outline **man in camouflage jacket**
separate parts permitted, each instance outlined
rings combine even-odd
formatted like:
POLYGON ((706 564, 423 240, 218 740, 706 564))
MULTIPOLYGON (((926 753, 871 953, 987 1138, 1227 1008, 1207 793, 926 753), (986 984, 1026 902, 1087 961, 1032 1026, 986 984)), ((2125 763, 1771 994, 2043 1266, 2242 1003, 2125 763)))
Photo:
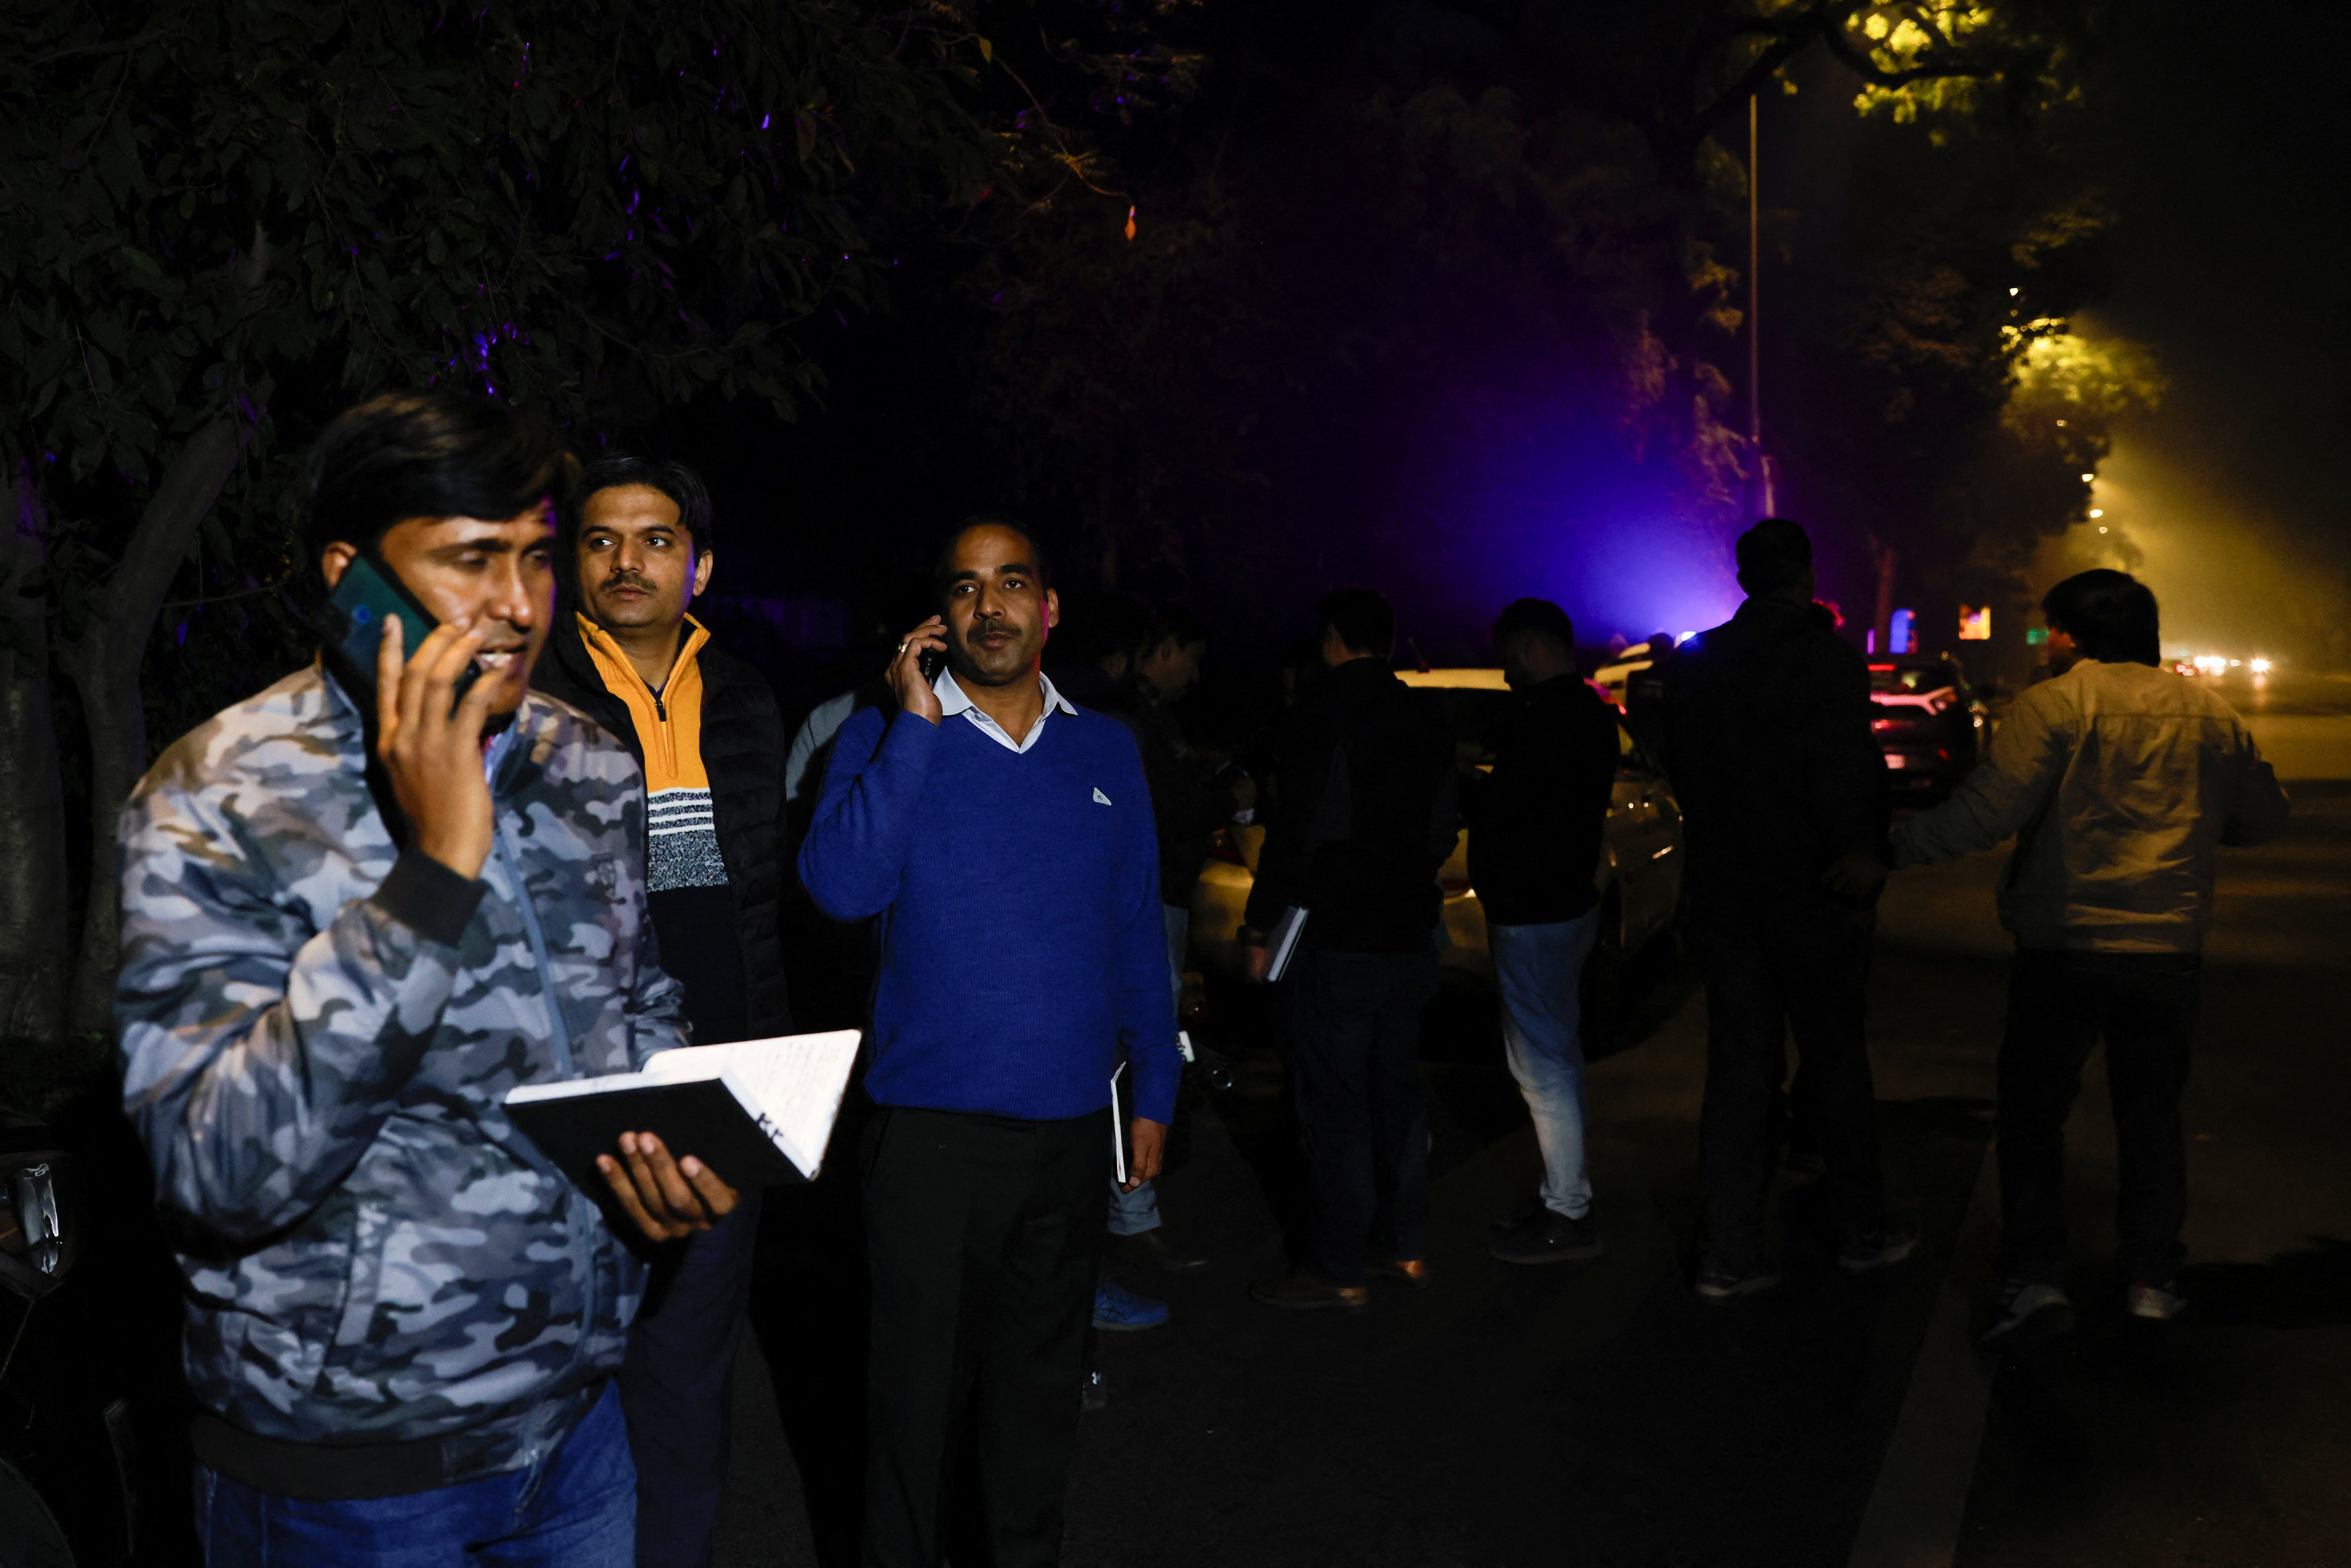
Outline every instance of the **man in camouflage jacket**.
MULTIPOLYGON (((628 751, 571 707, 527 693, 528 667, 546 628, 548 464, 496 449, 503 412, 427 395, 366 404, 329 434, 319 511, 338 491, 386 483, 362 458, 434 452, 487 421, 486 471, 386 498, 394 524, 368 544, 329 544, 325 558, 382 550, 414 529, 473 529, 476 554, 511 547, 528 557, 506 603, 471 615, 434 600, 430 559, 401 575, 444 620, 404 675, 394 650, 378 666, 400 689, 369 725, 364 682, 314 664, 200 726, 168 750, 132 795, 121 829, 124 954, 117 999, 128 1111, 147 1143, 187 1281, 186 1367, 197 1401, 200 1520, 215 1563, 325 1513, 344 1545, 415 1532, 419 1517, 449 1521, 465 1548, 491 1537, 522 1549, 501 1562, 627 1563, 629 1469, 609 1386, 643 1290, 643 1269, 597 1209, 507 1121, 500 1101, 516 1084, 631 1071, 655 1051, 687 1043, 679 988, 654 961, 643 882, 643 781, 628 751), (415 674, 434 659, 438 677, 475 662, 482 676, 442 728, 449 757, 437 780, 401 747, 431 737, 452 687, 415 674), (561 1474, 557 1455, 592 1449, 596 1474, 561 1474), (492 1492, 503 1525, 460 1519, 492 1492), (505 686, 512 720, 477 739, 505 686), (402 848, 379 800, 389 792, 408 842, 402 848), (371 746, 391 779, 371 790, 371 746), (404 1521, 382 1510, 423 1500, 404 1521)), ((649 1218, 622 1204, 657 1236, 695 1222, 692 1215, 649 1218)), ((368 534, 329 514, 318 526, 346 539, 368 534)))

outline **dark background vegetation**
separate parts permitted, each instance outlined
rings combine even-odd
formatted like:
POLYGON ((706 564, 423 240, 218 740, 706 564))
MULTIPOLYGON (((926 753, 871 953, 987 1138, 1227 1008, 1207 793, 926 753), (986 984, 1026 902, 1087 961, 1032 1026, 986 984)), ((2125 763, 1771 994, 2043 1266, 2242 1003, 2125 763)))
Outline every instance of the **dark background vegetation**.
POLYGON ((684 456, 712 475, 726 530, 714 614, 800 705, 837 690, 947 521, 998 509, 1042 528, 1067 589, 1185 598, 1215 628, 1223 684, 1298 637, 1313 596, 1343 580, 1380 583, 1399 601, 1411 657, 1479 660, 1493 608, 1524 591, 1566 603, 1590 642, 1699 628, 1734 606, 1728 541, 1771 494, 1819 539, 1823 588, 1857 639, 1900 603, 1942 644, 1962 601, 1996 606, 1980 674, 2021 674, 2036 553, 2083 519, 2118 427, 2161 400, 2160 308, 2094 326, 2149 176, 2118 131, 2179 61, 2179 15, 2090 0, 1977 6, 1815 0, 984 0, 959 5, 832 0, 392 5, 305 0, 30 0, 0 20, 0 451, 16 485, 18 528, 0 539, 7 768, 0 768, 0 1030, 25 1036, 101 1027, 113 950, 107 901, 80 898, 122 793, 162 743, 303 656, 304 570, 288 553, 298 455, 321 423, 368 392, 427 381, 495 391, 560 420, 582 452, 616 443, 684 456), (1746 110, 1761 122, 1762 448, 1749 443, 1746 110))

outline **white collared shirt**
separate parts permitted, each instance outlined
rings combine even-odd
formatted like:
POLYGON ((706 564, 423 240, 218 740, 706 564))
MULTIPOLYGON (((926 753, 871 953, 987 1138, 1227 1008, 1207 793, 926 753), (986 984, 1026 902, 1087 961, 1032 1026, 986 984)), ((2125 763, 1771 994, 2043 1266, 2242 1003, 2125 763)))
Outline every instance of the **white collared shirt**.
POLYGON ((942 707, 942 720, 961 714, 994 741, 1010 750, 1024 754, 1037 744, 1055 707, 1074 716, 1079 710, 1059 693, 1048 676, 1040 671, 1038 675, 1044 701, 1043 708, 1024 738, 1016 740, 975 704, 956 682, 951 670, 943 670, 933 685, 942 707))

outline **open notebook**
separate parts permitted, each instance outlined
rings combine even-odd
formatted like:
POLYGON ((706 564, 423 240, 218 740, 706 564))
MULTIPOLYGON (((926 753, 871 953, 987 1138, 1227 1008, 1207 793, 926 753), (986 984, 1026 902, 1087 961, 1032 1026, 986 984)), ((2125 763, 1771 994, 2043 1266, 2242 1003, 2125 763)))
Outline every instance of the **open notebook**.
POLYGON ((517 1087, 504 1098, 507 1118, 583 1190, 601 1197, 607 1186, 594 1162, 600 1154, 617 1153, 622 1132, 652 1132, 675 1157, 695 1156, 733 1187, 752 1188, 813 1179, 820 1169, 862 1037, 854 1030, 660 1051, 640 1071, 517 1087))

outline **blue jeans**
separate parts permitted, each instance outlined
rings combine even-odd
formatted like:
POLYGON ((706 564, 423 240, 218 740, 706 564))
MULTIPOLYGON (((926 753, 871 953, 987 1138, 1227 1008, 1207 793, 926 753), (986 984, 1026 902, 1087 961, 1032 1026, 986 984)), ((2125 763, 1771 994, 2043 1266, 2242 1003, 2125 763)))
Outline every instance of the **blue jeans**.
POLYGON ((559 1446, 528 1468, 417 1493, 367 1500, 313 1500, 266 1493, 205 1468, 196 1470, 196 1521, 208 1568, 631 1568, 634 1555, 634 1478, 618 1397, 610 1388, 559 1446))
POLYGON ((1503 1031, 1509 1067, 1529 1107, 1546 1172, 1540 1197, 1549 1209, 1570 1218, 1583 1218, 1592 1199, 1584 1142, 1583 1090, 1584 1062, 1580 1035, 1582 972, 1596 940, 1601 911, 1596 907, 1573 921, 1538 925, 1489 925, 1489 941, 1501 998, 1503 1031))
MULTIPOLYGON (((1121 1189, 1113 1175, 1108 1228, 1113 1236, 1130 1236, 1158 1228, 1162 1223, 1156 1198, 1155 1182, 1143 1182, 1131 1192, 1121 1189)), ((1163 903, 1163 925, 1169 949, 1172 988, 1176 1003, 1181 1005, 1184 965, 1188 950, 1189 907, 1163 903)))
POLYGON ((762 1204, 759 1190, 743 1191, 737 1207, 711 1229, 671 1244, 679 1250, 656 1263, 643 1310, 632 1327, 625 1358, 616 1381, 637 1463, 637 1568, 705 1568, 712 1559, 712 1535, 729 1463, 733 1375, 738 1341, 748 1301, 762 1204))

